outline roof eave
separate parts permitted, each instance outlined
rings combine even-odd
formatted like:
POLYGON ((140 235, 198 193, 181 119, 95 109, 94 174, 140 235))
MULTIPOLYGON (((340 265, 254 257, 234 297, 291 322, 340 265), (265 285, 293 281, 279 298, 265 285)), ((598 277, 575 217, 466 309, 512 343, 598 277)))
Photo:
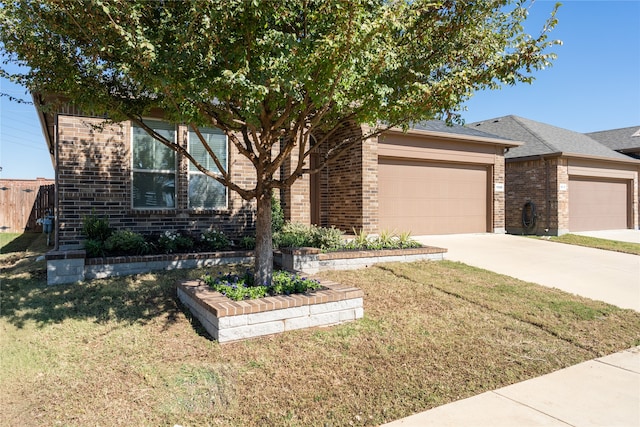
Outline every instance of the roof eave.
POLYGON ((640 160, 631 158, 625 159, 612 158, 608 157, 573 153, 555 152, 551 153, 536 155, 532 155, 520 157, 508 158, 504 160, 507 162, 517 162, 560 157, 569 158, 588 160, 593 160, 612 163, 633 165, 640 166, 640 160))
POLYGON ((524 144, 524 142, 510 140, 497 138, 492 138, 460 134, 442 132, 425 130, 411 129, 406 131, 397 127, 387 129, 384 133, 388 132, 398 134, 405 134, 421 136, 429 136, 437 138, 469 142, 493 145, 498 145, 507 148, 513 148, 518 147, 524 144))

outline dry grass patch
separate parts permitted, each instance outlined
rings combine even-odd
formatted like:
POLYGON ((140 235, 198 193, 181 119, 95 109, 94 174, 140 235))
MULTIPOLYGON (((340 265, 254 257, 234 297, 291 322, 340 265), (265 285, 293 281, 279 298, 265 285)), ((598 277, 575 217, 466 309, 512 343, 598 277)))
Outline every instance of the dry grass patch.
POLYGON ((3 423, 7 425, 221 425, 229 426, 376 425, 439 405, 539 375, 640 343, 640 314, 572 296, 451 262, 392 264, 357 271, 327 272, 322 276, 363 288, 365 295, 365 317, 359 321, 334 327, 295 331, 281 335, 222 345, 210 340, 175 299, 175 282, 181 278, 198 277, 203 271, 175 271, 52 287, 46 287, 40 264, 32 261, 30 273, 23 264, 5 269, 2 274, 2 312, 0 316, 0 399, 3 403, 3 423))

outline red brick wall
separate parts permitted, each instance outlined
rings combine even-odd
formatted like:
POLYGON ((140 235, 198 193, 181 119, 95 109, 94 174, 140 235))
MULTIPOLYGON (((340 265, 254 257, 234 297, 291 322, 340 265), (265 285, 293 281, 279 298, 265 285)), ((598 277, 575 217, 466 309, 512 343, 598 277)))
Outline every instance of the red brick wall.
POLYGON ((507 232, 514 234, 558 235, 558 230, 562 231, 568 229, 568 200, 565 194, 559 194, 559 183, 568 183, 567 166, 567 160, 558 158, 506 162, 505 183, 505 218, 507 232), (535 204, 537 218, 535 227, 525 230, 522 223, 522 214, 524 206, 529 200, 535 204))
MULTIPOLYGON (((176 209, 134 210, 132 206, 130 125, 126 123, 111 125, 100 131, 90 126, 101 123, 101 119, 64 115, 58 115, 57 165, 58 203, 58 245, 62 250, 80 247, 84 238, 81 234, 83 217, 94 212, 99 216, 107 216, 114 229, 126 229, 147 234, 154 234, 169 230, 203 231, 212 227, 223 231, 232 237, 254 232, 254 204, 242 200, 237 193, 229 191, 229 202, 228 209, 216 211, 210 210, 197 211, 188 209, 187 159, 179 158, 176 198, 176 209)), ((252 186, 255 182, 255 173, 251 174, 253 167, 242 155, 230 149, 229 163, 233 176, 243 185, 252 186)), ((186 146, 186 128, 180 128, 178 135, 180 143, 186 146)))

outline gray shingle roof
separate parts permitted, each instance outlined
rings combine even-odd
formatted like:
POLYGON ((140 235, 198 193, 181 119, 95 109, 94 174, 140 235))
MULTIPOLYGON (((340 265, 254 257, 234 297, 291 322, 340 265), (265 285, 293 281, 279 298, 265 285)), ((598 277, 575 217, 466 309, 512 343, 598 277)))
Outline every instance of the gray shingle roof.
POLYGON ((617 151, 640 151, 640 126, 631 127, 588 133, 586 135, 606 146, 617 151))
POLYGON ((509 138, 505 138, 497 135, 490 134, 474 128, 455 124, 451 125, 447 125, 445 121, 437 120, 431 120, 414 124, 410 127, 411 129, 436 132, 456 134, 468 136, 473 136, 486 138, 510 140, 509 138))
POLYGON ((629 157, 616 152, 584 134, 516 116, 510 115, 508 116, 472 123, 467 126, 477 130, 524 142, 522 146, 511 149, 504 157, 508 158, 525 157, 557 153, 602 157, 629 161, 629 157))

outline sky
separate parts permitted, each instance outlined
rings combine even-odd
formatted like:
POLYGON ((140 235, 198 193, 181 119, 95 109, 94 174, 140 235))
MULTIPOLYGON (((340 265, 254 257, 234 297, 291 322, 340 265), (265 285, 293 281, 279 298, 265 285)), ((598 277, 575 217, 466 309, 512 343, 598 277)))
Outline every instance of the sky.
MULTIPOLYGON (((505 87, 500 90, 478 92, 464 105, 467 109, 462 115, 467 124, 507 115, 515 115, 582 133, 636 126, 640 126, 640 0, 609 1, 565 0, 557 13, 559 23, 549 37, 562 40, 563 44, 552 49, 558 57, 553 66, 535 73, 536 80, 530 85, 523 84, 505 87)), ((52 164, 34 106, 10 102, 7 97, 1 97, 0 105, 0 178, 33 179, 37 177, 55 178, 52 164)), ((538 35, 556 2, 538 0, 532 6, 525 30, 533 35, 538 35)), ((31 99, 24 89, 0 78, 0 93, 31 99)))

